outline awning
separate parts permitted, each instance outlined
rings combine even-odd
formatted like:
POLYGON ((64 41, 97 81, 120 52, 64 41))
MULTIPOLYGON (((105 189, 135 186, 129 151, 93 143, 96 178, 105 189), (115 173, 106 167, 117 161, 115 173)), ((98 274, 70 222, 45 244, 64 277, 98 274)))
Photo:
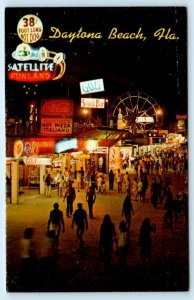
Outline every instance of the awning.
POLYGON ((87 132, 81 133, 83 134, 78 135, 78 139, 89 140, 95 140, 98 142, 98 146, 101 147, 110 147, 114 145, 119 141, 125 138, 129 135, 128 131, 118 130, 112 130, 108 129, 108 130, 98 128, 98 129, 91 130, 87 132))

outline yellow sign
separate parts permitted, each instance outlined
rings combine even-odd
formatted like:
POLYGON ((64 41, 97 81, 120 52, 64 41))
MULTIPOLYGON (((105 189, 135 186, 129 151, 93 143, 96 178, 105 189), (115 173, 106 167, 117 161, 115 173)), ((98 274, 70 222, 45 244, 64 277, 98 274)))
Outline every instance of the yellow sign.
POLYGON ((39 17, 38 17, 35 15, 30 14, 23 16, 19 21, 17 27, 17 32, 18 36, 23 42, 28 43, 34 43, 38 41, 41 37, 43 32, 43 25, 39 17))

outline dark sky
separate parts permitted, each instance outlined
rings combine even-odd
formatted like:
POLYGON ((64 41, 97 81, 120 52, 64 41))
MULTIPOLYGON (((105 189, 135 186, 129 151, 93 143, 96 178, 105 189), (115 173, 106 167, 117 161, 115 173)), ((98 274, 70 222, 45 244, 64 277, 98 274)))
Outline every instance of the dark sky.
MULTIPOLYGON (((21 42, 17 35, 17 25, 20 18, 27 14, 37 14, 44 25, 44 31, 41 39, 31 47, 45 47, 52 51, 65 53, 66 57, 67 70, 63 78, 56 82, 52 81, 39 83, 37 87, 33 84, 28 84, 36 94, 39 100, 46 97, 59 97, 70 96, 79 105, 81 97, 79 83, 81 81, 103 78, 105 88, 105 92, 91 95, 95 97, 107 97, 110 101, 110 105, 114 105, 115 99, 127 91, 138 91, 146 93, 155 99, 163 109, 167 118, 174 119, 176 114, 187 113, 187 26, 186 9, 182 7, 155 7, 101 8, 8 8, 5 13, 5 33, 6 55, 5 69, 7 72, 7 64, 15 62, 10 55, 21 42), (51 26, 59 28, 61 32, 76 32, 82 27, 83 31, 90 32, 102 32, 102 39, 74 39, 70 44, 69 39, 51 39, 51 26), (146 41, 127 39, 108 39, 110 31, 115 26, 119 32, 137 32, 141 26, 146 41), (175 33, 178 39, 172 40, 165 38, 159 40, 153 35, 159 28, 165 28, 165 32, 175 33)), ((26 98, 23 87, 24 83, 15 82, 6 80, 6 100, 8 113, 22 115, 25 109, 21 110, 33 96, 26 98)))

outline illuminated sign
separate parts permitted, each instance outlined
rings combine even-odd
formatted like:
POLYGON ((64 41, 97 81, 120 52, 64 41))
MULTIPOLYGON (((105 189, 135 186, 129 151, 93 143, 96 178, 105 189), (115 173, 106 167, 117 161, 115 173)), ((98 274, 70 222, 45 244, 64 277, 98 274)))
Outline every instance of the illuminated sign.
POLYGON ((41 21, 40 18, 35 15, 30 14, 22 17, 19 21, 17 27, 17 32, 18 36, 23 42, 30 43, 34 43, 38 41, 41 37, 43 32, 43 26, 41 21))
POLYGON ((13 156, 15 157, 26 156, 30 156, 44 154, 53 154, 55 150, 55 143, 54 139, 44 138, 28 138, 30 139, 21 140, 17 140, 14 142, 13 149, 13 156))
POLYGON ((187 115, 176 115, 176 119, 179 120, 187 120, 187 115))
POLYGON ((51 99, 46 99, 42 100, 41 105, 41 133, 45 135, 69 135, 73 133, 73 102, 71 99, 53 98, 51 99))
POLYGON ((41 105, 41 115, 48 116, 73 116, 73 104, 72 100, 68 99, 58 99, 52 98, 54 99, 46 99, 42 100, 41 105))
POLYGON ((136 117, 136 118, 135 122, 138 123, 154 123, 154 118, 152 117, 136 117))
POLYGON ((92 153, 96 153, 107 154, 108 152, 108 147, 97 147, 96 149, 92 151, 92 153))
POLYGON ((66 69, 65 56, 62 52, 58 53, 48 50, 44 47, 36 48, 32 48, 29 44, 23 43, 18 45, 16 49, 12 54, 12 57, 16 60, 21 62, 19 63, 13 63, 8 64, 8 79, 11 80, 26 82, 35 82, 53 80, 57 80, 61 78, 64 74, 66 69), (30 60, 39 61, 35 63, 25 62, 30 60), (51 60, 52 62, 48 64, 48 60, 51 60))
POLYGON ((41 118, 41 133, 47 135, 67 135, 72 134, 73 129, 72 120, 73 119, 57 118, 41 118))
POLYGON ((13 153, 14 157, 20 157, 22 155, 24 148, 23 142, 20 140, 18 140, 14 142, 14 146, 13 153))
POLYGON ((88 98, 87 98, 81 98, 81 107, 86 108, 104 108, 105 106, 105 99, 88 98))
POLYGON ((104 86, 103 79, 95 79, 97 80, 92 80, 88 81, 80 82, 80 86, 81 94, 86 94, 95 93, 99 92, 104 91, 104 86))
POLYGON ((73 139, 58 141, 60 142, 56 143, 55 152, 58 153, 64 152, 69 150, 72 149, 77 149, 78 145, 77 138, 73 138, 73 139))
POLYGON ((51 159, 49 158, 33 157, 27 157, 23 158, 24 163, 27 165, 51 165, 51 159))
POLYGON ((86 148, 88 151, 92 151, 98 147, 98 141, 96 140, 87 140, 86 144, 86 148))

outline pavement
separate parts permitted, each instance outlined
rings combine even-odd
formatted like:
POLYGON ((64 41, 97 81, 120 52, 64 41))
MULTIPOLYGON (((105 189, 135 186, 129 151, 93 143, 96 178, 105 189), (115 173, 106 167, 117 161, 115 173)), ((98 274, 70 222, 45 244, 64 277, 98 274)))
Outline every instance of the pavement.
MULTIPOLYGON (((163 220, 164 211, 162 203, 157 208, 153 208, 150 199, 150 191, 148 190, 145 203, 135 202, 132 196, 132 202, 135 214, 132 216, 131 231, 131 246, 128 252, 127 268, 123 270, 120 269, 118 263, 118 255, 113 253, 112 258, 112 264, 110 270, 104 270, 104 266, 99 257, 99 229, 105 214, 109 214, 118 232, 119 224, 122 218, 121 213, 125 192, 118 194, 116 190, 109 192, 105 195, 97 194, 96 202, 94 205, 94 219, 88 219, 89 223, 89 229, 84 233, 85 250, 81 252, 77 251, 78 245, 75 230, 71 228, 72 217, 67 218, 65 212, 66 206, 63 202, 63 198, 58 196, 56 190, 52 190, 52 197, 48 198, 44 195, 40 195, 37 189, 31 189, 25 188, 20 197, 20 204, 13 204, 7 203, 6 208, 7 282, 7 291, 12 292, 19 292, 24 290, 19 281, 20 253, 20 241, 25 227, 33 227, 35 230, 34 239, 36 244, 37 264, 39 263, 40 248, 46 233, 48 218, 55 202, 59 202, 59 208, 64 212, 65 228, 65 233, 61 233, 60 238, 59 252, 56 258, 56 279, 53 285, 49 284, 43 287, 39 283, 39 275, 37 275, 37 282, 31 291, 66 292, 97 292, 118 291, 122 292, 127 291, 187 291, 189 288, 189 258, 188 230, 184 216, 179 221, 176 227, 172 232, 167 228, 164 227, 163 220), (139 255, 139 247, 138 243, 140 226, 145 217, 149 217, 152 223, 156 224, 156 233, 153 234, 152 256, 151 263, 145 267, 142 264, 142 259, 139 255)), ((184 185, 184 178, 174 177, 171 173, 170 176, 172 180, 172 188, 174 196, 184 185)), ((74 211, 77 207, 77 203, 82 202, 84 207, 88 212, 88 208, 85 198, 86 191, 82 190, 76 193, 76 199, 74 203, 74 211)))

